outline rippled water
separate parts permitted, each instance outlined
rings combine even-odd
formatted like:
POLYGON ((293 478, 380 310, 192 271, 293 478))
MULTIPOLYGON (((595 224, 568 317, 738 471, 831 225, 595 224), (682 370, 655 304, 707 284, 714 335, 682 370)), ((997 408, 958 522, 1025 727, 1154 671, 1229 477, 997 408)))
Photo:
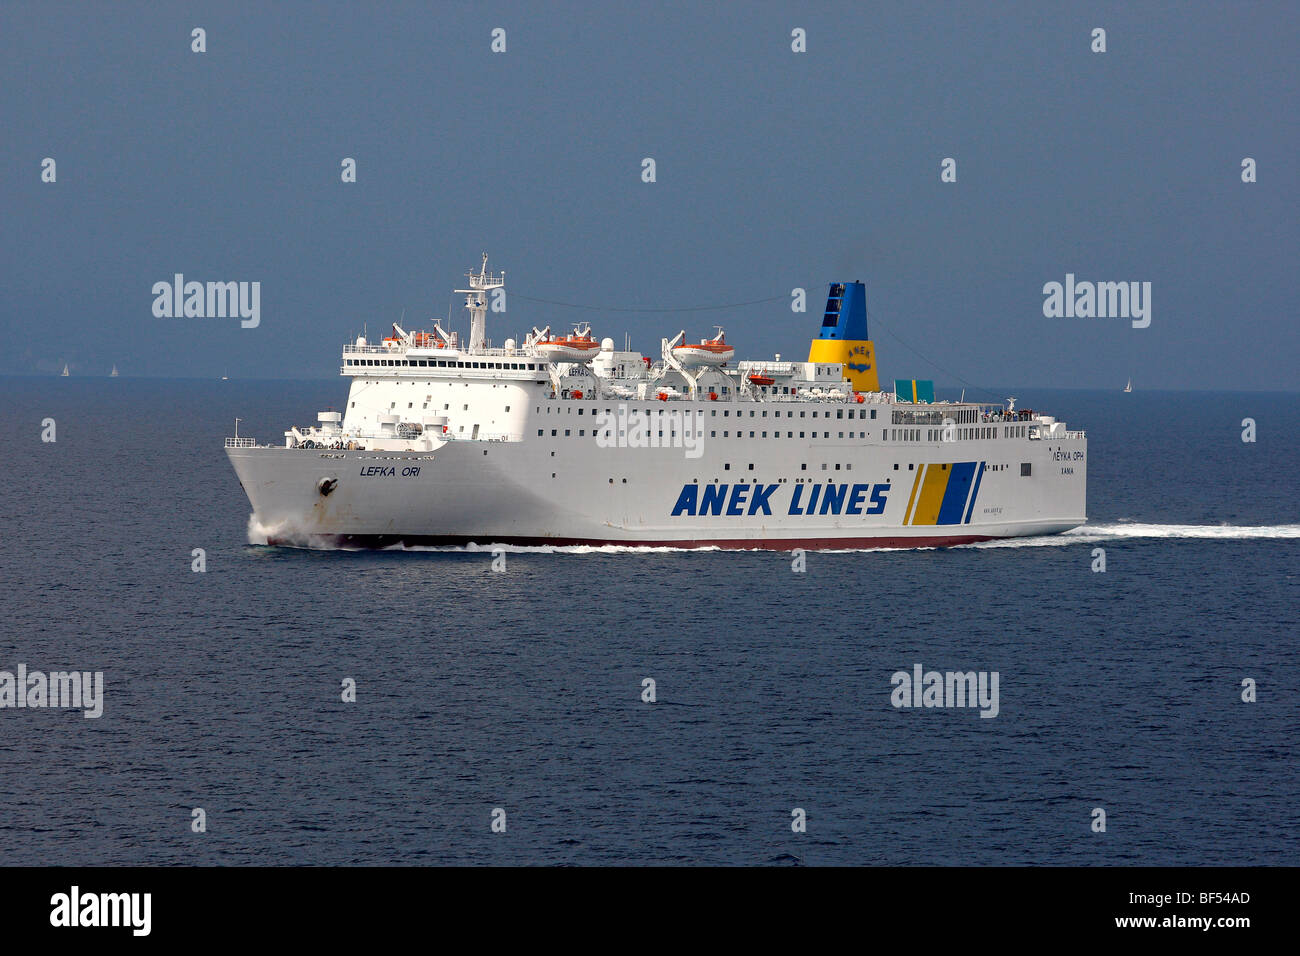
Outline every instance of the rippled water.
POLYGON ((0 557, 5 613, 0 668, 103 670, 104 717, 86 721, 78 711, 0 709, 0 851, 8 863, 962 863, 1299 863, 1297 649, 1297 396, 1055 392, 1020 396, 1090 432, 1089 525, 1069 535, 939 550, 812 553, 798 575, 788 554, 584 548, 512 550, 500 575, 482 550, 326 554, 249 546, 246 501, 220 447, 237 414, 242 432, 266 440, 343 398, 341 383, 218 383, 0 379, 8 491, 0 557), (919 662, 925 669, 999 672, 999 716, 982 720, 975 709, 894 709, 890 676, 919 662), (1240 420, 1255 417, 1261 440, 1242 444, 1240 420), (790 831, 792 808, 807 810, 807 834, 790 831), (1107 833, 1090 832, 1092 808, 1107 810, 1107 833), (206 549, 207 573, 190 572, 192 548, 206 549), (357 703, 339 700, 344 677, 357 680, 357 703), (1258 682, 1258 703, 1241 702, 1242 679, 1258 682), (57 443, 39 441, 45 417, 57 420, 57 443), (505 808, 507 832, 490 832, 492 808, 505 808), (207 833, 190 832, 194 807, 207 811, 207 833), (657 704, 641 702, 643 678, 656 681, 657 704), (1106 549, 1107 573, 1091 573, 1095 547, 1106 549))

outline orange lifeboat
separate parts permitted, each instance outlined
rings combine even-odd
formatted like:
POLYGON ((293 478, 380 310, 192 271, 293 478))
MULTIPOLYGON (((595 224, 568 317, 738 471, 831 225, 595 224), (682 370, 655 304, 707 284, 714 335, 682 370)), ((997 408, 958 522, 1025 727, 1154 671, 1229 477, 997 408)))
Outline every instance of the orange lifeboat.
POLYGON ((770 386, 774 384, 775 380, 764 371, 748 375, 748 379, 752 384, 762 386, 770 386))
POLYGON ((549 336, 535 343, 538 353, 553 362, 567 362, 588 363, 599 353, 600 343, 591 336, 589 328, 585 326, 574 330, 573 334, 565 336, 549 336))
POLYGON ((412 334, 412 343, 413 347, 422 348, 441 348, 445 347, 445 343, 435 334, 428 332, 416 332, 412 334))
POLYGON ((714 339, 703 340, 698 343, 686 343, 672 347, 674 357, 685 366, 721 366, 734 357, 735 349, 726 343, 724 331, 720 327, 714 339))

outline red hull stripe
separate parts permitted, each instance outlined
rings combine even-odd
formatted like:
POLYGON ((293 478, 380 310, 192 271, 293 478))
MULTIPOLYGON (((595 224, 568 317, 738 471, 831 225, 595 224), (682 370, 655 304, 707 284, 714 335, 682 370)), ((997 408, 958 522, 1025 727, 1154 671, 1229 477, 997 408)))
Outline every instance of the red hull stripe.
MULTIPOLYGON (((484 537, 437 535, 314 535, 310 540, 327 546, 345 548, 386 548, 398 545, 428 547, 502 544, 529 547, 565 547, 578 546, 607 547, 717 548, 727 550, 832 550, 882 548, 900 549, 950 546, 991 540, 996 536, 971 534, 955 535, 868 537, 841 537, 761 539, 627 540, 516 536, 496 536, 484 537)), ((270 546, 301 546, 301 539, 268 539, 270 546)))

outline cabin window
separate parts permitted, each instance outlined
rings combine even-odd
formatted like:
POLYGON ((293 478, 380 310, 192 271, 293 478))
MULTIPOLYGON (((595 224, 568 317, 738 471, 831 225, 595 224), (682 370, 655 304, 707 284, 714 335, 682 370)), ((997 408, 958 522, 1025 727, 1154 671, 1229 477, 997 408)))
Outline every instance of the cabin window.
POLYGON ((1031 463, 1022 463, 1020 467, 1020 473, 1022 477, 1031 476, 1032 468, 1031 463))

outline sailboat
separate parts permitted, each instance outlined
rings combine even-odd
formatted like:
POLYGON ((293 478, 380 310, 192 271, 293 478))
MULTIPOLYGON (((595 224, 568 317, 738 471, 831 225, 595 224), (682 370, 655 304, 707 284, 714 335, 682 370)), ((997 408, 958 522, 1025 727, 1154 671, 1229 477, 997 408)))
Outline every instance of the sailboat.
POLYGON ((110 372, 110 377, 118 377, 119 373, 115 364, 110 372))
POLYGON ((1132 382, 1130 377, 1127 382, 1122 392, 1129 393, 1133 392, 1133 387, 1132 382))
POLYGON ((61 373, 61 377, 68 377, 70 373, 69 372, 69 367, 66 363, 61 373))

